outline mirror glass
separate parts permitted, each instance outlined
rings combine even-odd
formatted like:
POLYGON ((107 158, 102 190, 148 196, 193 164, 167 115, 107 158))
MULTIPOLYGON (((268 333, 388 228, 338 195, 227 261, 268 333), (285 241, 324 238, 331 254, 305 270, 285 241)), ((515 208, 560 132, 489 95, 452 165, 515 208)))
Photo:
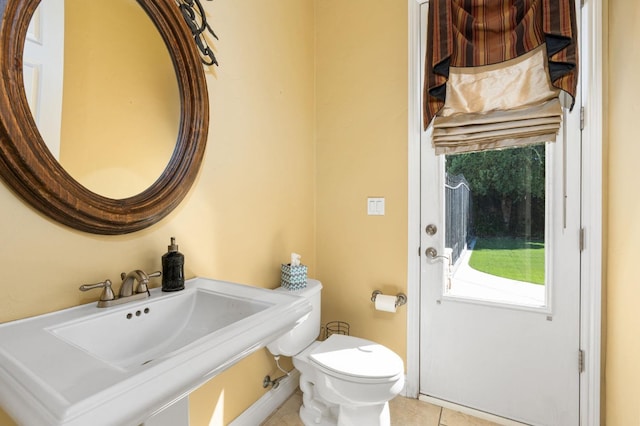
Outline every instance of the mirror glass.
POLYGON ((88 189, 105 197, 117 199, 131 197, 144 191, 158 179, 168 164, 176 145, 181 113, 180 96, 176 74, 170 55, 160 33, 136 0, 111 0, 107 2, 80 0, 47 0, 40 3, 30 23, 23 57, 25 89, 34 120, 52 154, 72 177, 88 189))

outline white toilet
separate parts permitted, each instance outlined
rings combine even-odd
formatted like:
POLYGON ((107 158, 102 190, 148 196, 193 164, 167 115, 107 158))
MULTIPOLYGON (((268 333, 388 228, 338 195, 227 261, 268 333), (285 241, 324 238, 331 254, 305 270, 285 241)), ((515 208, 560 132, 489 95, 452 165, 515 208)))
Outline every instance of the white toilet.
POLYGON ((292 330, 267 346, 268 350, 274 355, 292 356, 294 365, 300 373, 300 387, 303 393, 303 405, 300 410, 300 417, 305 425, 368 425, 390 425, 389 401, 400 393, 404 385, 404 367, 402 359, 391 350, 374 342, 356 337, 334 334, 324 341, 316 341, 320 331, 320 305, 322 284, 318 281, 309 279, 306 288, 294 292, 281 287, 274 291, 288 292, 308 298, 312 305, 312 310, 308 317, 300 323, 292 330))

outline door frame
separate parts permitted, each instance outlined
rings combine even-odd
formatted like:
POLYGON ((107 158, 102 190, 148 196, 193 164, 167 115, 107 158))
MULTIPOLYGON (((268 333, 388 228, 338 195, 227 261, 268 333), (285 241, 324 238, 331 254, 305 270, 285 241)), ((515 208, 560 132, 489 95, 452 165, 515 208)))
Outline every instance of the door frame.
MULTIPOLYGON (((580 379, 580 426, 596 426, 600 424, 602 319, 603 243, 603 191, 604 73, 605 59, 603 50, 604 24, 603 3, 599 0, 582 1, 581 32, 579 41, 581 61, 580 65, 584 119, 582 138, 582 199, 581 218, 584 235, 581 256, 580 348, 584 353, 584 370, 580 379)), ((420 21, 420 5, 429 0, 408 0, 408 196, 407 335, 407 375, 404 395, 417 399, 419 392, 420 318, 420 139, 422 123, 420 92, 415 89, 421 82, 420 21)))

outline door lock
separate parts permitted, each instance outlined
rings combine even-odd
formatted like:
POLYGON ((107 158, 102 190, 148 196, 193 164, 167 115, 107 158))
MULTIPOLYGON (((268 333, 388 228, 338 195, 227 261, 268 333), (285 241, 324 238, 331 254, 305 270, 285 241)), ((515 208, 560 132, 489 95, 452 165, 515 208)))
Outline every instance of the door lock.
POLYGON ((426 226, 425 231, 427 235, 432 236, 436 234, 437 232, 437 228, 434 224, 430 224, 426 226))

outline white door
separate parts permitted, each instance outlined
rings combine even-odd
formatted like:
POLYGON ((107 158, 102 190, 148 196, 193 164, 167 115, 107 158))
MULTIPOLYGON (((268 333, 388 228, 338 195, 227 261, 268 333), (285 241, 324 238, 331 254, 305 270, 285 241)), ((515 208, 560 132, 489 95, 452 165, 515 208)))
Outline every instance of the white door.
MULTIPOLYGON (((533 148, 516 148, 527 152, 513 154, 510 159, 457 159, 452 156, 435 156, 427 131, 421 137, 421 272, 420 391, 423 395, 528 424, 570 426, 579 424, 579 400, 580 354, 579 346, 580 304, 580 139, 579 106, 570 113, 566 112, 557 142, 533 148), (493 195, 470 197, 475 200, 466 217, 463 208, 452 207, 454 197, 447 197, 447 192, 465 192, 467 186, 477 194, 485 194, 478 168, 497 169, 503 173, 499 179, 517 181, 518 193, 493 190, 493 195), (472 178, 446 182, 445 171, 457 174, 467 174, 472 178), (447 201, 456 213, 447 212, 447 201)), ((425 2, 422 13, 423 52, 427 6, 425 2)))
POLYGON ((47 0, 41 2, 34 13, 28 28, 23 57, 23 71, 26 96, 35 122, 45 142, 56 159, 59 159, 62 112, 64 56, 64 0, 47 0))

